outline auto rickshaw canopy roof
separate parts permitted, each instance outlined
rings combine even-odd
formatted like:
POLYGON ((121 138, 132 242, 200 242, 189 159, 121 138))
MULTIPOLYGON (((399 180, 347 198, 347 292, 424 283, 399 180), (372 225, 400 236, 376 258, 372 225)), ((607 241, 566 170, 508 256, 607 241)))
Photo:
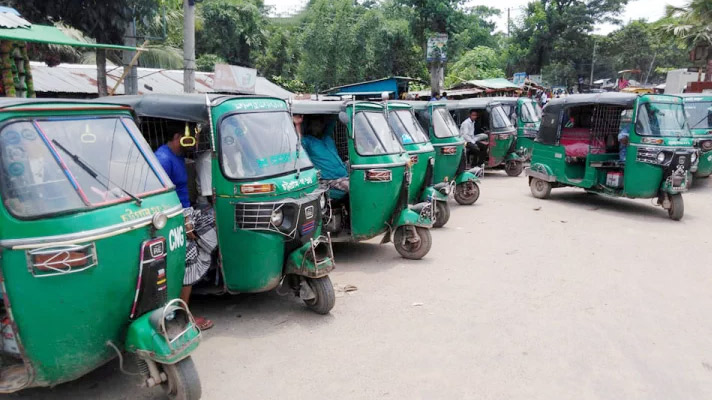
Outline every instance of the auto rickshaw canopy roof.
POLYGON ((79 109, 86 108, 95 109, 100 106, 103 108, 119 109, 127 109, 126 105, 116 104, 94 100, 68 99, 38 98, 0 97, 0 110, 10 111, 14 108, 25 106, 30 106, 36 108, 41 108, 45 109, 50 108, 65 108, 68 106, 79 109))
POLYGON ((472 98, 455 101, 447 101, 448 108, 449 110, 476 109, 483 109, 489 106, 497 104, 501 104, 498 97, 491 97, 487 98, 472 98))
POLYGON ((367 108, 377 110, 382 110, 384 106, 380 103, 361 101, 348 101, 344 102, 336 101, 299 100, 298 100, 295 100, 290 107, 293 114, 301 114, 306 115, 313 114, 337 114, 350 106, 355 106, 360 109, 367 108))

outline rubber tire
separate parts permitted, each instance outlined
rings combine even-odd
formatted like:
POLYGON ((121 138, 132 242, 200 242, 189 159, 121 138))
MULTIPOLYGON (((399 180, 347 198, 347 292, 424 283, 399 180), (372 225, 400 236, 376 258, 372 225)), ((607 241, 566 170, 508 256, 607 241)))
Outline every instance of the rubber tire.
POLYGON ((420 246, 414 250, 403 247, 401 244, 406 231, 406 226, 402 225, 397 228, 394 235, 394 244, 397 251, 403 258, 415 260, 421 259, 429 252, 432 245, 432 238, 429 229, 421 227, 415 227, 417 233, 420 239, 420 246))
POLYGON ((435 201, 435 221, 433 225, 434 228, 439 228, 445 225, 449 221, 450 217, 450 209, 448 204, 444 201, 435 201))
POLYGON ((524 167, 523 163, 520 161, 518 161, 511 160, 506 162, 505 167, 505 171, 509 177, 516 177, 520 175, 523 171, 524 167))
POLYGON ((542 199, 547 199, 550 195, 552 187, 551 183, 542 180, 537 178, 532 178, 530 182, 530 189, 532 194, 535 198, 542 199))
POLYGON ((189 356, 175 364, 159 364, 167 376, 169 380, 160 384, 170 400, 197 400, 201 398, 202 391, 199 376, 192 358, 189 356))
POLYGON ((480 195, 480 190, 478 184, 474 182, 468 181, 469 182, 464 182, 456 185, 454 192, 454 197, 458 204, 463 205, 470 205, 475 203, 478 199, 480 195), (463 190, 463 185, 467 184, 471 182, 474 186, 474 194, 468 197, 462 194, 463 190))
POLYGON ((673 220, 678 221, 682 219, 684 214, 684 204, 683 199, 681 194, 676 194, 674 195, 670 195, 670 200, 671 206, 668 210, 669 217, 673 220))
POLYGON ((307 307, 318 314, 324 315, 328 314, 335 304, 335 294, 333 286, 329 276, 326 276, 318 278, 305 278, 308 284, 317 298, 310 300, 304 300, 307 307))

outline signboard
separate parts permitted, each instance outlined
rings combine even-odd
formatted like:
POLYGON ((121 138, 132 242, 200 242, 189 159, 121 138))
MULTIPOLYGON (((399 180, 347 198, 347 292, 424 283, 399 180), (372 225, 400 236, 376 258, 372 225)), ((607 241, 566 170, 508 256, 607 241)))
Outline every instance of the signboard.
POLYGON ((448 38, 448 34, 434 34, 428 38, 426 55, 426 59, 428 62, 435 61, 439 61, 443 62, 447 61, 446 48, 448 38))
POLYGON ((228 92, 246 94, 255 94, 255 88, 257 73, 255 69, 247 68, 238 66, 223 64, 216 64, 213 86, 213 90, 220 92, 228 92))
POLYGON ((520 86, 520 87, 524 85, 527 76, 526 72, 517 72, 519 73, 514 73, 512 81, 514 85, 520 86))

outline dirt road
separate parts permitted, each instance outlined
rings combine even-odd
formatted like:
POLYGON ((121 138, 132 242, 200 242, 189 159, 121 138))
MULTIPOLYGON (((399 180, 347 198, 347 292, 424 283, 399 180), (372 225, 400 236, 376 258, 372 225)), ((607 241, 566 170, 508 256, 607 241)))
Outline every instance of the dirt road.
MULTIPOLYGON (((556 189, 549 201, 532 198, 524 177, 509 178, 500 172, 486 175, 479 202, 470 208, 452 204, 452 217, 447 227, 433 232, 433 247, 426 259, 416 262, 402 260, 391 245, 378 246, 377 242, 335 246, 338 268, 331 276, 336 286, 355 285, 358 291, 340 294, 331 315, 321 316, 309 312, 298 300, 274 294, 198 298, 191 305, 197 315, 206 315, 217 323, 193 356, 201 377, 204 399, 578 399, 712 399, 712 266, 709 255, 712 239, 712 178, 700 183, 685 198, 686 215, 680 223, 669 220, 665 211, 646 200, 612 199, 567 189, 556 189)), ((164 399, 160 389, 139 389, 137 378, 119 374, 116 361, 79 380, 53 389, 34 389, 12 397, 42 399, 164 399)))

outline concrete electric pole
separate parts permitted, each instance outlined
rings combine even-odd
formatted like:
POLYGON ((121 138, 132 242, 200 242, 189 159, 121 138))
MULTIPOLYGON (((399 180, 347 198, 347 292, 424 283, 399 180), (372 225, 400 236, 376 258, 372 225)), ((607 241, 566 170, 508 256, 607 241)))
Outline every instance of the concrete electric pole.
POLYGON ((184 16, 184 85, 184 93, 191 93, 195 92, 195 71, 196 67, 195 60, 195 0, 183 0, 184 16))

